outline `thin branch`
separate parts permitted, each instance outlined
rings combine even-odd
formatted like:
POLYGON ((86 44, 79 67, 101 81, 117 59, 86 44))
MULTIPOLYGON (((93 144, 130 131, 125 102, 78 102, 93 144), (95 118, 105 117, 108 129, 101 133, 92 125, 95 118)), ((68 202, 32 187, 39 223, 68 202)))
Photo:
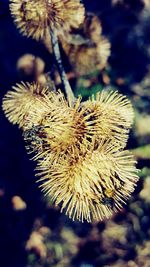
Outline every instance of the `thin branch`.
POLYGON ((71 107, 75 100, 75 97, 72 90, 67 77, 62 63, 60 52, 58 41, 58 39, 56 35, 53 31, 50 31, 51 36, 51 40, 53 49, 53 51, 55 58, 57 66, 61 79, 65 92, 67 96, 68 101, 71 107))

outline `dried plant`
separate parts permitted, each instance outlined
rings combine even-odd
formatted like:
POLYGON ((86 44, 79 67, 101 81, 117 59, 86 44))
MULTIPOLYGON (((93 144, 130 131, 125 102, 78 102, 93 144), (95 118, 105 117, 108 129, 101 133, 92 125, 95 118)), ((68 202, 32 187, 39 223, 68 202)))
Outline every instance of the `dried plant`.
POLYGON ((41 39, 45 39, 46 36, 50 29, 55 30, 59 32, 65 31, 69 31, 72 26, 76 28, 83 22, 84 16, 84 8, 80 1, 81 0, 37 0, 33 1, 33 0, 29 1, 23 0, 11 0, 10 9, 13 17, 17 26, 22 33, 22 34, 26 36, 31 37, 37 40, 41 39))
POLYGON ((72 66, 74 71, 79 75, 85 75, 94 72, 94 71, 103 69, 107 64, 108 59, 110 55, 110 48, 111 48, 109 40, 106 37, 102 36, 102 29, 100 21, 97 16, 90 14, 86 14, 85 20, 84 21, 81 25, 78 31, 73 31, 68 35, 59 37, 62 46, 72 66))
MULTIPOLYGON (((13 90, 8 92, 5 96, 3 100, 3 104, 2 107, 4 111, 6 116, 9 120, 10 122, 14 124, 18 124, 19 128, 24 128, 26 123, 26 119, 29 115, 31 111, 31 110, 37 112, 38 110, 38 116, 34 122, 34 124, 36 120, 39 120, 40 114, 42 114, 47 109, 46 105, 43 104, 42 100, 45 95, 49 93, 50 92, 46 89, 48 88, 42 88, 40 85, 36 84, 22 83, 18 84, 15 86, 13 86, 13 90)), ((31 122, 32 126, 33 122, 31 122)))
POLYGON ((91 118, 89 118, 89 124, 93 127, 91 127, 90 131, 95 134, 96 141, 100 138, 106 139, 106 141, 108 137, 115 145, 115 143, 124 148, 126 146, 126 142, 128 138, 129 129, 131 128, 133 122, 134 114, 132 106, 130 102, 126 97, 122 95, 117 92, 113 92, 108 93, 104 91, 101 92, 96 94, 96 98, 92 97, 86 102, 85 101, 85 105, 90 115, 91 112, 91 118))
POLYGON ((109 41, 105 38, 102 38, 98 43, 90 45, 85 44, 79 45, 75 45, 67 43, 63 41, 62 46, 66 54, 67 55, 72 66, 74 71, 79 75, 86 75, 92 73, 97 70, 103 69, 106 66, 108 58, 110 54, 110 45, 109 41))
POLYGON ((11 0, 10 9, 18 28, 22 31, 24 35, 31 36, 37 40, 46 38, 47 33, 50 39, 55 59, 64 89, 65 95, 60 90, 57 90, 49 78, 49 86, 36 83, 19 83, 10 91, 4 96, 2 107, 6 116, 12 124, 17 124, 22 129, 24 138, 28 152, 32 154, 33 158, 37 163, 36 169, 43 191, 71 218, 89 222, 102 219, 107 218, 122 207, 133 191, 138 179, 135 161, 132 155, 129 151, 124 150, 128 138, 128 134, 132 124, 134 115, 132 106, 129 100, 124 96, 116 92, 100 92, 83 103, 81 97, 75 98, 74 94, 71 88, 64 70, 58 43, 58 39, 57 34, 61 32, 67 33, 60 41, 77 73, 84 74, 102 68, 106 65, 107 59, 110 53, 110 44, 102 35, 102 29, 99 19, 95 16, 86 17, 83 24, 84 14, 84 8, 79 0, 38 0, 34 1, 16 0, 11 0), (82 22, 82 26, 78 30, 83 34, 75 34, 69 33, 72 27, 77 28, 82 22))
POLYGON ((46 91, 46 89, 39 89, 37 85, 22 84, 18 85, 19 91, 16 95, 12 92, 8 92, 4 99, 3 107, 10 121, 17 123, 24 129, 24 138, 27 143, 27 148, 30 153, 36 153, 34 158, 38 163, 38 174, 42 176, 41 180, 44 181, 42 186, 44 191, 51 196, 57 205, 61 203, 62 209, 66 209, 66 213, 74 219, 85 220, 89 221, 94 220, 100 220, 111 215, 113 211, 121 208, 123 202, 130 194, 133 190, 137 179, 134 157, 127 151, 123 151, 128 135, 128 130, 131 126, 133 118, 133 112, 131 104, 125 97, 117 93, 98 93, 96 99, 94 97, 86 102, 82 103, 80 97, 73 106, 70 106, 61 92, 56 93, 46 91), (14 104, 16 108, 14 112, 14 104))
POLYGON ((89 222, 103 220, 104 218, 108 218, 115 212, 121 209, 122 207, 133 191, 138 178, 136 173, 135 162, 132 155, 127 151, 120 151, 108 142, 99 142, 98 147, 90 150, 85 149, 84 153, 80 151, 67 155, 68 154, 62 156, 56 161, 53 154, 53 163, 50 156, 44 160, 39 161, 37 169, 41 177, 43 191, 48 195, 50 195, 52 199, 57 205, 61 205, 61 211, 65 210, 66 214, 68 214, 70 218, 77 219, 82 221, 86 220, 89 222))

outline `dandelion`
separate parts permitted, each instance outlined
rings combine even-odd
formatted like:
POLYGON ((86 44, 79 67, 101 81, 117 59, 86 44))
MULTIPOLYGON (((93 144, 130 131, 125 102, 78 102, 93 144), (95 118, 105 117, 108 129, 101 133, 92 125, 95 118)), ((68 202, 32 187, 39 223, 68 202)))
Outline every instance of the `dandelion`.
POLYGON ((37 40, 41 39, 45 39, 49 30, 55 30, 59 32, 65 31, 69 31, 72 26, 76 28, 83 22, 84 18, 84 8, 82 4, 81 4, 79 0, 37 0, 33 1, 33 0, 29 1, 23 0, 10 0, 11 3, 10 6, 11 13, 17 26, 22 33, 26 36, 31 37, 37 40))

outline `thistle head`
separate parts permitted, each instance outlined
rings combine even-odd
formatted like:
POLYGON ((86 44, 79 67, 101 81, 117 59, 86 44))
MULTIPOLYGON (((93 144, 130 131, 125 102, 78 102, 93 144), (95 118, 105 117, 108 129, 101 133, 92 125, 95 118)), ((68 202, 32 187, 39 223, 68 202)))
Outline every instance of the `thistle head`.
POLYGON ((11 3, 10 6, 11 13, 14 19, 17 26, 24 35, 31 37, 37 40, 44 39, 50 29, 58 31, 67 30, 69 31, 71 27, 77 28, 82 22, 84 18, 84 8, 82 4, 81 4, 79 0, 37 0, 33 1, 33 0, 29 1, 23 0, 10 0, 11 3))

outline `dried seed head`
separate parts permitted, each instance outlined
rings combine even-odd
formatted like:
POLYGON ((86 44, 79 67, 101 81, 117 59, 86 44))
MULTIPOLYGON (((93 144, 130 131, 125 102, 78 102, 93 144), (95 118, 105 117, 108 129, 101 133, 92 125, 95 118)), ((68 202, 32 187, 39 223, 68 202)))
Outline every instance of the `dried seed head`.
MULTIPOLYGON (((30 138, 30 129, 25 136, 25 140, 27 143, 27 147, 30 152, 36 152, 35 159, 43 157, 43 153, 48 156, 51 152, 57 156, 58 158, 65 154, 69 154, 74 153, 75 149, 78 152, 83 146, 87 147, 90 145, 86 122, 87 117, 84 114, 87 108, 80 108, 80 103, 81 99, 79 98, 74 106, 75 107, 70 107, 68 103, 61 92, 56 93, 50 93, 48 98, 44 101, 47 106, 47 113, 43 114, 43 118, 39 124, 38 130, 35 135, 35 139, 30 138), (39 148, 39 141, 36 146, 35 140, 40 140, 40 143, 43 144, 43 149, 39 148)), ((25 123, 30 125, 30 123, 36 121, 35 115, 36 116, 34 109, 30 113, 25 123)))
POLYGON ((32 77, 32 78, 36 79, 41 75, 43 74, 45 66, 45 62, 39 57, 35 57, 34 55, 30 54, 25 54, 19 58, 17 62, 17 68, 21 75, 28 77, 32 77))
POLYGON ((80 1, 81 0, 37 0, 33 1, 33 0, 28 1, 24 0, 11 0, 10 8, 12 16, 13 16, 17 26, 23 34, 29 37, 30 36, 37 40, 41 39, 45 39, 45 37, 50 29, 60 31, 65 30, 69 31, 72 26, 76 28, 83 22, 84 18, 84 8, 80 1))
POLYGON ((59 36, 61 42, 65 41, 67 43, 75 45, 88 44, 96 44, 101 39, 102 33, 102 28, 101 23, 98 17, 95 15, 91 13, 86 13, 85 16, 85 18, 82 24, 76 29, 77 28, 72 28, 70 32, 67 35, 59 36))
MULTIPOLYGON (((43 144, 43 150, 39 149, 39 143, 36 148, 36 141, 32 142, 29 137, 24 139, 29 143, 28 148, 29 152, 36 151, 37 154, 35 158, 40 158, 43 153, 48 154, 52 151, 54 153, 59 157, 67 153, 70 155, 75 152, 78 154, 83 153, 83 147, 90 151, 92 143, 94 142, 94 146, 97 147, 101 139, 105 140, 109 139, 113 144, 120 148, 124 148, 128 138, 128 133, 133 121, 133 111, 131 103, 122 95, 116 92, 106 93, 97 93, 96 100, 94 97, 81 104, 81 99, 79 98, 73 107, 70 107, 60 91, 56 94, 51 92, 48 97, 43 100, 47 108, 45 113, 42 113, 42 119, 38 121, 38 126, 40 126, 40 130, 36 133, 38 140, 41 139, 41 144, 43 144)), ((34 109, 31 110, 26 119, 26 125, 32 125, 36 126, 35 123, 38 117, 38 110, 36 113, 34 109)))
MULTIPOLYGON (((37 84, 23 83, 23 82, 14 86, 12 91, 8 91, 6 95, 4 97, 2 107, 6 116, 9 120, 10 122, 14 124, 18 124, 20 128, 21 128, 25 127, 27 118, 29 116, 30 112, 34 110, 35 118, 34 124, 35 123, 39 120, 39 115, 44 113, 47 108, 42 101, 44 97, 48 93, 47 88, 44 88, 37 84), (38 111, 38 117, 36 116, 38 111)), ((33 123, 30 120, 30 126, 28 125, 29 129, 31 127, 33 123)))
POLYGON ((70 218, 77 219, 82 221, 86 220, 89 222, 95 220, 100 220, 110 217, 114 211, 120 210, 133 191, 138 179, 135 166, 135 161, 132 155, 127 151, 122 151, 127 138, 127 129, 130 128, 133 118, 133 111, 130 102, 123 96, 115 92, 109 93, 98 93, 96 99, 94 97, 88 101, 81 104, 79 99, 74 107, 70 107, 64 99, 62 94, 52 95, 56 99, 55 103, 57 103, 57 98, 64 102, 65 109, 59 110, 59 105, 43 119, 41 126, 34 135, 34 140, 29 140, 37 152, 35 159, 38 160, 38 173, 41 177, 42 187, 44 192, 51 197, 56 204, 61 206, 61 210, 66 212, 70 218))
POLYGON ((70 157, 66 156, 62 157, 56 162, 52 162, 47 159, 43 166, 43 161, 39 162, 38 171, 41 176, 42 186, 44 192, 52 197, 52 199, 56 204, 61 206, 61 211, 65 210, 66 214, 68 214, 70 218, 77 219, 82 221, 86 220, 89 222, 95 220, 101 220, 110 217, 114 211, 119 210, 129 197, 134 188, 138 178, 136 174, 135 162, 132 155, 127 151, 119 152, 114 146, 110 146, 108 141, 107 143, 101 142, 96 150, 86 152, 85 154, 79 155, 73 154, 70 157))
POLYGON ((75 45, 67 43, 63 41, 62 46, 65 52, 68 57, 70 62, 73 69, 77 74, 78 75, 86 75, 90 73, 92 73, 97 70, 103 69, 107 64, 108 59, 110 55, 110 45, 109 41, 106 38, 102 37, 104 38, 100 39, 98 43, 90 45, 86 44, 80 45, 75 45))
POLYGON ((72 66, 74 71, 79 75, 85 75, 104 68, 107 64, 108 59, 110 55, 110 47, 111 49, 110 43, 107 38, 103 37, 102 35, 102 31, 101 24, 97 16, 87 15, 83 23, 80 28, 80 31, 76 32, 75 30, 70 34, 66 36, 60 36, 59 38, 63 48, 72 66))
POLYGON ((89 116, 87 124, 88 126, 89 136, 90 134, 94 135, 95 140, 101 139, 105 140, 110 139, 114 144, 118 145, 123 148, 125 147, 128 138, 128 134, 133 122, 134 114, 132 106, 130 101, 123 95, 113 91, 109 93, 105 91, 96 93, 96 98, 93 97, 89 100, 83 104, 86 108, 88 110, 89 116))

